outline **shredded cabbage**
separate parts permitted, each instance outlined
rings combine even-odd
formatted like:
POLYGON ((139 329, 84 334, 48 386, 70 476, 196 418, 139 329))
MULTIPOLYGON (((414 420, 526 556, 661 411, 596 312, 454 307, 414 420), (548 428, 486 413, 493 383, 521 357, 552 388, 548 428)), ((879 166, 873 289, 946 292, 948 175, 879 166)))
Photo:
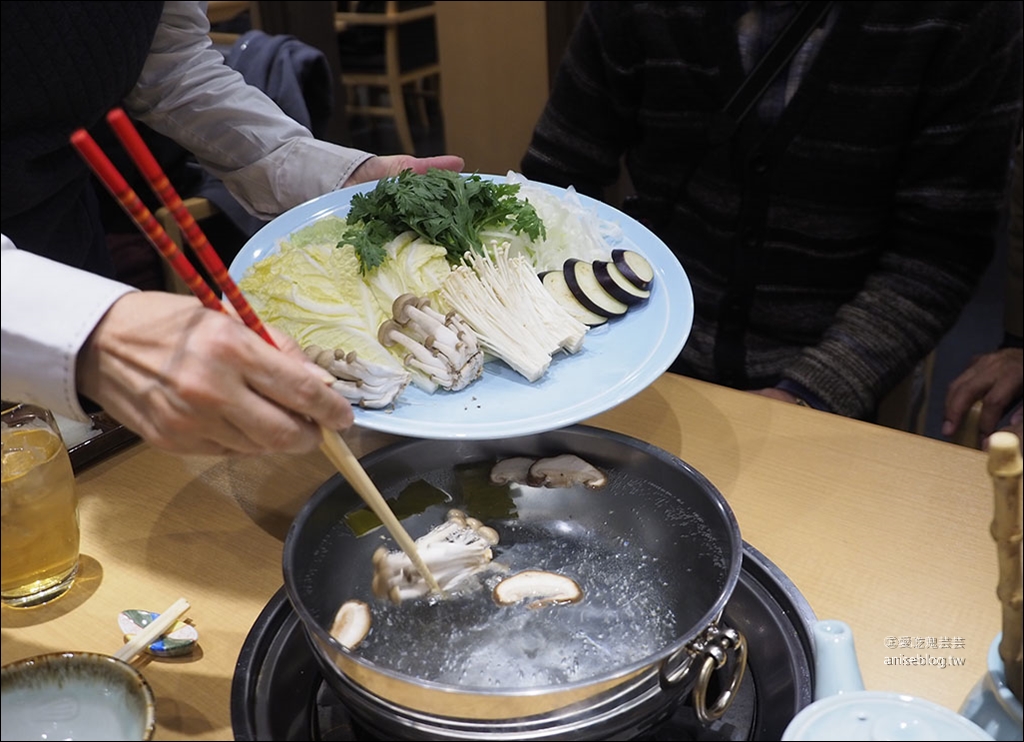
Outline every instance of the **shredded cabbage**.
POLYGON ((524 235, 514 233, 510 230, 488 230, 480 233, 481 239, 492 254, 495 247, 508 242, 511 257, 523 253, 538 273, 547 270, 561 269, 566 259, 573 258, 589 261, 610 259, 609 241, 618 242, 622 235, 619 224, 599 218, 596 209, 586 207, 573 187, 569 187, 562 196, 510 170, 505 177, 507 182, 519 185, 518 198, 529 201, 543 222, 546 230, 546 238, 533 242, 524 235))

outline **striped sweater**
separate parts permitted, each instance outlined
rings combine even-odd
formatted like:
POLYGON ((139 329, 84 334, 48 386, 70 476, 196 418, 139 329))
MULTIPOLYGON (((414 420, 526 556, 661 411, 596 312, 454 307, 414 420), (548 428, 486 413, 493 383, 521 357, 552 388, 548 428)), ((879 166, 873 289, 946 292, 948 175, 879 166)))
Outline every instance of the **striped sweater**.
POLYGON ((673 371, 743 389, 773 386, 805 390, 829 411, 870 420, 880 399, 932 350, 955 321, 992 256, 1022 107, 1021 2, 838 2, 824 40, 791 99, 774 124, 750 114, 727 144, 709 145, 710 122, 745 76, 737 41, 737 22, 748 4, 735 2, 589 2, 568 48, 521 167, 525 176, 602 197, 625 163, 640 213, 664 216, 656 230, 684 266, 695 293, 695 323, 673 371))

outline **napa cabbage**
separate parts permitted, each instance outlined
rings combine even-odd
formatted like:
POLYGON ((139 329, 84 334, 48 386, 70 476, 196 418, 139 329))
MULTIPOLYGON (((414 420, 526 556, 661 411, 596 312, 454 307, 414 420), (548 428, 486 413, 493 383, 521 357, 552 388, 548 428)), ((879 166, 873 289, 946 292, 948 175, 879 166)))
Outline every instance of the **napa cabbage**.
MULTIPOLYGON (((355 247, 342 239, 348 227, 345 219, 329 215, 297 231, 281 242, 278 249, 249 268, 239 285, 262 320, 293 337, 303 348, 310 345, 356 352, 359 357, 390 368, 403 369, 403 349, 386 347, 379 341, 378 328, 391 317, 393 301, 402 294, 411 293, 431 300, 431 305, 443 313, 448 310, 439 305, 441 284, 451 271, 444 248, 430 243, 411 232, 400 234, 385 246, 387 260, 368 275, 363 276, 355 247)), ((432 392, 437 385, 421 372, 407 368, 417 386, 432 392)))
POLYGON ((338 246, 338 241, 345 226, 344 220, 328 217, 298 231, 279 244, 279 249, 252 265, 239 282, 239 286, 263 321, 288 334, 302 346, 317 345, 327 349, 341 348, 374 363, 401 370, 402 362, 378 341, 378 328, 389 316, 382 307, 375 293, 360 277, 358 260, 351 246, 338 246))

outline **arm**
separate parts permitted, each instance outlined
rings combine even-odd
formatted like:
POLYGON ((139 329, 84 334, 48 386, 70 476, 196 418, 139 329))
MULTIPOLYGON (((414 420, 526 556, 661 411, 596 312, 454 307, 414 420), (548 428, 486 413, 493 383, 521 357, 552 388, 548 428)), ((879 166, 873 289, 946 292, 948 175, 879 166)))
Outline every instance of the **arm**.
POLYGON ((1020 7, 1006 4, 989 4, 978 12, 969 8, 945 21, 957 31, 926 68, 915 103, 916 126, 907 136, 894 188, 885 245, 858 295, 841 307, 819 345, 807 348, 782 376, 811 391, 838 412, 860 416, 877 405, 880 397, 909 372, 920 359, 935 348, 963 309, 994 251, 995 229, 1003 204, 1013 140, 1019 131, 1021 72, 1020 7))
POLYGON ((138 292, 127 286, 18 249, 6 236, 0 237, 0 272, 2 311, 2 398, 36 403, 74 419, 86 420, 78 395, 85 395, 155 446, 178 453, 248 453, 313 450, 320 440, 319 424, 338 430, 352 425, 352 410, 346 401, 329 387, 324 372, 308 362, 293 341, 276 332, 275 338, 281 350, 272 348, 233 316, 208 310, 193 297, 157 292, 138 292))
POLYGON ((67 417, 84 420, 86 416, 79 402, 75 381, 75 359, 77 352, 100 319, 115 301, 133 290, 130 286, 75 269, 17 248, 5 234, 0 237, 0 299, 2 323, 2 396, 6 400, 36 403, 67 417))
POLYGON ((225 64, 220 53, 211 48, 204 2, 166 2, 150 52, 137 85, 125 100, 125 109, 155 130, 171 138, 196 156, 201 165, 221 180, 252 214, 268 219, 311 198, 341 187, 371 154, 321 141, 289 117, 263 92, 245 82, 242 75, 225 64))
POLYGON ((298 204, 341 187, 392 175, 407 167, 421 172, 430 167, 458 170, 464 165, 460 157, 448 156, 417 158, 405 155, 382 157, 315 139, 310 132, 283 113, 277 105, 259 89, 246 83, 242 75, 225 64, 222 55, 211 48, 203 2, 167 2, 147 61, 137 85, 125 101, 126 111, 195 154, 201 165, 224 182, 229 191, 253 214, 267 220, 298 204))
MULTIPOLYGON (((153 292, 138 293, 128 287, 17 249, 5 236, 2 245, 3 398, 36 402, 77 420, 86 417, 77 395, 84 394, 155 445, 180 453, 207 453, 309 450, 317 444, 319 424, 335 429, 350 426, 353 412, 346 401, 327 387, 321 370, 308 364, 295 344, 278 335, 283 354, 267 345, 235 318, 202 308, 194 298, 153 292)), ((201 3, 169 2, 154 46, 155 68, 148 66, 128 108, 164 126, 164 132, 199 150, 255 209, 270 215, 339 186, 392 175, 408 166, 420 172, 431 166, 461 170, 462 158, 379 157, 314 140, 256 88, 251 88, 208 47, 201 3), (167 75, 159 76, 161 53, 167 75)))
POLYGON ((1015 169, 1009 208, 1008 250, 1004 321, 1005 338, 1001 348, 975 358, 966 370, 949 385, 945 401, 945 416, 941 433, 947 437, 954 434, 969 409, 978 401, 983 402, 978 421, 978 430, 983 439, 995 431, 1001 420, 1009 414, 1008 427, 1022 439, 1022 412, 1021 399, 1024 392, 1024 336, 1021 317, 1024 310, 1022 252, 1024 245, 1022 238, 1022 213, 1024 209, 1024 187, 1022 183, 1022 149, 1024 142, 1020 142, 1016 150, 1014 165, 1015 169))

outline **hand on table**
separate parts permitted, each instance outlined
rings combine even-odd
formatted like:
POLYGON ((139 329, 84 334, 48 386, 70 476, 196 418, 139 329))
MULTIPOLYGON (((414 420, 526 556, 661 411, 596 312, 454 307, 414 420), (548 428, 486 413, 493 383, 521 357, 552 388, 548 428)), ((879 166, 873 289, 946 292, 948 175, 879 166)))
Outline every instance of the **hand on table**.
POLYGON ((348 428, 354 420, 349 402, 329 387, 326 373, 307 360, 295 342, 269 327, 278 348, 273 348, 235 316, 207 309, 194 297, 160 292, 134 292, 117 300, 93 331, 76 361, 78 390, 152 445, 179 454, 304 452, 315 449, 322 439, 319 425, 335 430, 348 428))
MULTIPOLYGON (((982 407, 978 422, 979 433, 984 439, 994 432, 999 421, 1006 413, 1014 400, 1019 398, 1024 388, 1024 350, 1017 348, 1004 348, 974 358, 968 368, 949 385, 945 401, 945 410, 942 434, 947 437, 953 435, 971 406, 978 400, 982 400, 982 407)), ((1015 424, 1011 421, 1012 430, 1020 436, 1021 424, 1020 409, 1018 405, 1015 424)))

